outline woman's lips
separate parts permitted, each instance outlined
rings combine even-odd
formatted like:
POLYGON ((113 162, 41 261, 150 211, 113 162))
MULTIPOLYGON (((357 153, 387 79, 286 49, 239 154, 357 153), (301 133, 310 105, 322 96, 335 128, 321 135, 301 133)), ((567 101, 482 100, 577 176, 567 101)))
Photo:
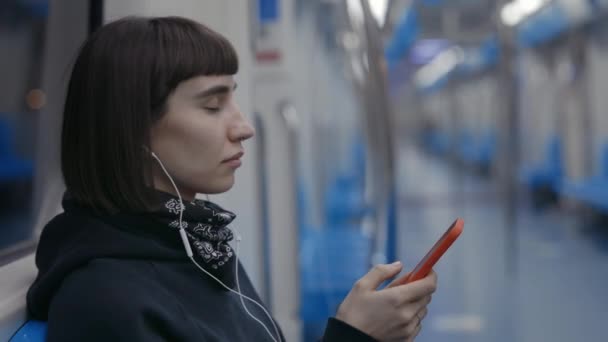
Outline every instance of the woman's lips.
POLYGON ((222 161, 222 163, 227 165, 233 168, 237 168, 241 166, 242 164, 241 158, 243 157, 244 153, 245 152, 239 152, 234 155, 222 161))

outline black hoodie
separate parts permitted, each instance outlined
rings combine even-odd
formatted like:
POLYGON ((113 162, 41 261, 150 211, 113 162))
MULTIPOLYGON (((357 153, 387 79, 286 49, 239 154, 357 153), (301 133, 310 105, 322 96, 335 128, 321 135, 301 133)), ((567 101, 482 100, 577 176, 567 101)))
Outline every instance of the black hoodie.
MULTIPOLYGON (((245 312, 239 296, 225 289, 196 267, 186 255, 176 227, 172 229, 165 219, 175 219, 176 215, 169 213, 98 215, 68 199, 63 200, 64 211, 49 222, 42 232, 36 258, 39 273, 27 296, 28 309, 33 318, 48 321, 47 342, 96 341, 272 341, 265 329, 245 312)), ((233 289, 235 265, 230 248, 225 246, 222 254, 215 239, 218 226, 214 225, 208 239, 197 239, 199 231, 189 230, 188 234, 197 260, 206 269, 233 289)), ((329 342, 337 341, 372 342, 373 338, 338 320, 330 318, 323 340, 329 342)), ((238 264, 241 293, 261 302, 246 273, 238 264)), ((276 340, 272 323, 260 308, 249 302, 245 302, 249 311, 265 324, 276 340)), ((212 216, 200 218, 211 222, 219 207, 209 202, 204 202, 207 208, 214 208, 212 216)), ((184 212, 184 221, 188 219, 189 204, 184 212)))

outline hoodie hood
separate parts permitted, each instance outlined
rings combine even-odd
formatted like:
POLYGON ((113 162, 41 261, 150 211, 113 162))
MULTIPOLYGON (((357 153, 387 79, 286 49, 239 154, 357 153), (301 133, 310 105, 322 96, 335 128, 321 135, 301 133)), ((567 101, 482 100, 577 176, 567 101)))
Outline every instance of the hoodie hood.
POLYGON ((39 274, 27 293, 28 310, 37 319, 46 320, 52 299, 66 277, 92 260, 102 258, 125 259, 137 259, 155 261, 191 262, 185 253, 178 229, 179 210, 183 210, 182 224, 185 228, 196 258, 205 269, 212 273, 230 287, 234 285, 232 251, 228 243, 232 238, 232 232, 226 227, 234 219, 235 215, 212 203, 198 200, 179 206, 179 202, 174 196, 163 193, 159 196, 163 202, 158 211, 137 214, 129 213, 121 213, 114 215, 98 215, 91 209, 80 205, 66 195, 63 201, 64 212, 58 215, 47 224, 42 232, 36 254, 36 263, 39 274))

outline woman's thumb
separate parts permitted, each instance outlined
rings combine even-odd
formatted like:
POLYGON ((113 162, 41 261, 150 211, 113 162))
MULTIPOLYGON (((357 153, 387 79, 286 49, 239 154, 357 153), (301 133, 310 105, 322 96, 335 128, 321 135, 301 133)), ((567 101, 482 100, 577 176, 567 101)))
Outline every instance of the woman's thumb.
POLYGON ((380 264, 373 267, 364 277, 359 280, 359 287, 370 290, 374 290, 378 288, 383 282, 393 277, 399 273, 402 269, 402 265, 399 261, 392 264, 380 264))

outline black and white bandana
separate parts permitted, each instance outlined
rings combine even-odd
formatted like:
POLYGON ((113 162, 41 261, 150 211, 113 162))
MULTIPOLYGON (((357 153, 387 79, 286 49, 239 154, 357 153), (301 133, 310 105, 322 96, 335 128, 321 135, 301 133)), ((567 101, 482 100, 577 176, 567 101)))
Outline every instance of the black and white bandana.
POLYGON ((235 213, 230 212, 211 202, 197 199, 192 202, 184 202, 183 207, 177 198, 167 195, 162 198, 164 204, 160 209, 160 216, 171 229, 179 229, 179 215, 181 210, 183 210, 182 224, 190 241, 193 251, 205 262, 207 266, 213 269, 218 270, 229 264, 235 253, 229 243, 233 238, 233 234, 231 230, 228 226, 236 217, 235 213))

